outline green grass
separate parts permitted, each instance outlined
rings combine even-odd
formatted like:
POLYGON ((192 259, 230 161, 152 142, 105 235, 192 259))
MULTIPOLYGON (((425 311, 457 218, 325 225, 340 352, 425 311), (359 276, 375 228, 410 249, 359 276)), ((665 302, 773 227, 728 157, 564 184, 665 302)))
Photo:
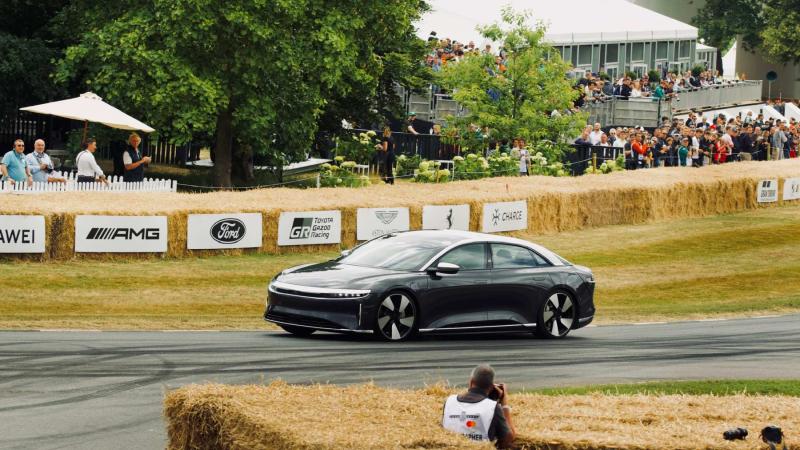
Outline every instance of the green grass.
MULTIPOLYGON (((547 246, 576 264, 592 267, 596 277, 597 323, 632 322, 749 316, 800 311, 800 224, 800 206, 762 209, 731 215, 648 224, 608 227, 543 236, 516 234, 547 246)), ((264 329, 262 318, 267 280, 283 269, 301 263, 328 260, 336 253, 317 254, 218 256, 203 258, 134 260, 117 262, 82 260, 63 262, 0 262, 0 328, 201 329, 264 329)))
POLYGON ((530 393, 549 395, 583 395, 596 393, 607 395, 630 395, 634 394, 663 395, 683 394, 692 395, 707 395, 726 396, 743 394, 748 395, 778 395, 800 397, 800 380, 771 379, 773 380, 714 380, 692 381, 665 381, 628 384, 593 385, 579 387, 549 388, 524 391, 530 393))

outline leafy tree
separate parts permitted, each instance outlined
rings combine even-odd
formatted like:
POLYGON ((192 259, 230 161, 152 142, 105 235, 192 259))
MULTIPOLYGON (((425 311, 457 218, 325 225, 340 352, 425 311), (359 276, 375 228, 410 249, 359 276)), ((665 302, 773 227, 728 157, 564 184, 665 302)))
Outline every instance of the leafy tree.
POLYGON ((135 0, 128 3, 121 13, 115 8, 93 10, 100 16, 107 14, 104 20, 91 20, 98 27, 83 34, 78 44, 68 48, 59 70, 60 80, 84 78, 89 87, 118 105, 147 120, 175 143, 184 143, 199 134, 214 135, 215 176, 218 186, 231 186, 231 173, 245 180, 252 179, 253 155, 262 155, 267 163, 280 167, 285 163, 303 159, 316 131, 318 121, 330 98, 345 97, 359 90, 364 96, 372 93, 363 86, 375 85, 381 73, 374 69, 375 57, 364 46, 362 34, 375 35, 373 28, 388 29, 409 23, 423 6, 420 0, 405 0, 388 4, 379 1, 269 0, 135 0))
POLYGON ((768 58, 776 62, 800 62, 800 1, 796 0, 708 0, 692 21, 700 29, 700 37, 704 38, 708 44, 719 49, 717 65, 721 70, 722 64, 722 55, 738 36, 744 48, 751 51, 758 49, 763 50, 768 58))
POLYGON ((509 7, 502 9, 502 24, 496 24, 480 28, 482 35, 489 40, 502 43, 507 53, 507 63, 504 71, 496 67, 494 57, 490 55, 469 55, 457 64, 448 64, 442 72, 441 84, 454 92, 453 97, 468 110, 467 116, 452 119, 448 125, 466 129, 472 124, 489 127, 494 138, 523 138, 531 142, 547 140, 559 143, 561 151, 565 149, 567 141, 575 136, 585 124, 585 115, 562 113, 571 108, 577 93, 565 75, 569 67, 551 47, 543 42, 545 27, 539 23, 534 29, 527 25, 530 15, 526 13, 517 13, 509 7), (550 115, 553 110, 561 110, 562 114, 550 115))

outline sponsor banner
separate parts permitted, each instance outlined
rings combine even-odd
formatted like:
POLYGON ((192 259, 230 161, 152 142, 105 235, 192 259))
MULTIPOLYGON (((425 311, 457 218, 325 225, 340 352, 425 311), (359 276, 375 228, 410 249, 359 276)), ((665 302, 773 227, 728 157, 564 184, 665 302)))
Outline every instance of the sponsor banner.
POLYGON ((758 182, 757 193, 757 202, 760 203, 778 202, 778 179, 772 179, 770 180, 762 180, 758 182))
POLYGON ((796 200, 800 199, 800 178, 789 178, 784 181, 783 200, 785 201, 792 200, 796 200))
POLYGON ((390 233, 400 231, 408 231, 410 228, 409 209, 404 207, 396 208, 359 208, 357 211, 357 240, 362 241, 369 240, 390 233))
POLYGON ((44 216, 23 215, 0 215, 0 253, 45 253, 45 220, 44 216))
POLYGON ((278 246, 326 244, 335 244, 341 242, 341 211, 335 211, 282 212, 279 218, 278 233, 278 246))
POLYGON ((487 233, 496 232, 501 232, 527 229, 527 222, 528 214, 526 201, 517 201, 513 202, 491 203, 484 204, 482 222, 482 231, 487 233))
POLYGON ((188 218, 187 241, 187 249, 216 249, 239 248, 260 248, 262 243, 262 215, 258 213, 237 213, 235 214, 190 214, 188 218))
POLYGON ((135 253, 156 252, 161 253, 167 251, 167 216, 113 216, 91 215, 80 215, 75 218, 75 251, 81 253, 135 253))
POLYGON ((426 230, 456 230, 469 231, 470 208, 469 205, 464 205, 448 205, 424 206, 422 213, 422 228, 426 230))

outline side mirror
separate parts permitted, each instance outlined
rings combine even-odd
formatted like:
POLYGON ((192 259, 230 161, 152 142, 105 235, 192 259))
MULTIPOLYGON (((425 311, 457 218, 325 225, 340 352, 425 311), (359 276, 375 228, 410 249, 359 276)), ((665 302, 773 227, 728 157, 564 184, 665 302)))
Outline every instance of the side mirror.
POLYGON ((443 262, 438 264, 436 267, 432 266, 427 269, 428 273, 432 275, 439 274, 455 274, 459 272, 460 266, 450 263, 443 262))

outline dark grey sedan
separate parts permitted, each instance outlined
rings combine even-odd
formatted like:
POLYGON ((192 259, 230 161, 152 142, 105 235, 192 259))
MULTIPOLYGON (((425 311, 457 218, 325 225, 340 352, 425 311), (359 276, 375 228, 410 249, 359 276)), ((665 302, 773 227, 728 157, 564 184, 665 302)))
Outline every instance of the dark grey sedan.
POLYGON ((373 334, 385 340, 402 341, 418 333, 512 332, 531 331, 543 337, 562 338, 572 330, 588 325, 594 318, 594 278, 590 269, 572 264, 545 248, 523 240, 500 236, 460 231, 412 231, 386 235, 361 244, 332 261, 295 267, 283 271, 271 281, 264 318, 297 335, 308 335, 317 330, 339 332, 373 334))

